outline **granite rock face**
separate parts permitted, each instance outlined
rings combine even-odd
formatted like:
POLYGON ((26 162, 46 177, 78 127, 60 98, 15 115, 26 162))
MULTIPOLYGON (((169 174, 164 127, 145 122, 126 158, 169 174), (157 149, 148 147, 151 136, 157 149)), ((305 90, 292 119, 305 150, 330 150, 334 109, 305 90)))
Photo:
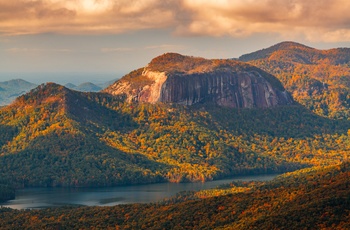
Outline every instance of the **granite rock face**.
POLYGON ((150 64, 144 68, 132 72, 105 89, 104 92, 116 95, 126 94, 127 101, 157 103, 155 102, 176 103, 186 105, 209 102, 228 107, 239 108, 266 108, 281 105, 285 105, 293 103, 292 99, 277 79, 263 71, 255 67, 233 60, 209 60, 201 58, 196 58, 184 56, 177 54, 165 54, 152 60, 150 64))

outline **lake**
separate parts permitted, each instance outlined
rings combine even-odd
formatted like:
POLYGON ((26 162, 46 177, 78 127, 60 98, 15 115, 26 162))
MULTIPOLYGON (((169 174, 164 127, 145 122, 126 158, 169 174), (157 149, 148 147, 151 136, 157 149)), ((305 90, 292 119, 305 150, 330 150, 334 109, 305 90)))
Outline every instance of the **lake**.
POLYGON ((162 183, 142 185, 136 185, 100 188, 32 188, 17 190, 16 193, 16 199, 4 203, 0 203, 1 206, 16 209, 31 209, 51 207, 57 207, 67 205, 103 206, 111 206, 120 204, 137 203, 144 203, 155 202, 173 196, 180 191, 203 190, 217 187, 219 185, 232 182, 233 181, 250 181, 254 180, 263 181, 271 180, 277 176, 276 174, 272 175, 241 176, 228 179, 194 183, 162 183))

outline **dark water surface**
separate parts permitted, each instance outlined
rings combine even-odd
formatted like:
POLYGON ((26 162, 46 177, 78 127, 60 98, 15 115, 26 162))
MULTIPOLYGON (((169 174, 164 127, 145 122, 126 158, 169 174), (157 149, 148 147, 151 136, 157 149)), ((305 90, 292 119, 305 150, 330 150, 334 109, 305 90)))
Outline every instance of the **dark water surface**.
POLYGON ((19 190, 16 191, 16 199, 0 204, 4 207, 9 207, 15 209, 37 208, 54 207, 68 205, 104 206, 111 206, 119 204, 156 202, 172 196, 181 191, 200 190, 214 188, 222 184, 229 183, 233 181, 248 181, 255 180, 262 181, 271 180, 277 175, 257 175, 253 176, 244 176, 227 179, 212 181, 201 183, 163 183, 142 185, 124 186, 101 188, 31 188, 19 190))

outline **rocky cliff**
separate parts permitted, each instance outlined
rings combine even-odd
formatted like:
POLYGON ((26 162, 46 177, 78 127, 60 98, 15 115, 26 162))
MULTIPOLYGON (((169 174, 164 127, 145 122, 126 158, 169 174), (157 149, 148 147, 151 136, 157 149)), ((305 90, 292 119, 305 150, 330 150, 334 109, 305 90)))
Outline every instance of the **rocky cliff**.
POLYGON ((175 103, 186 105, 192 105, 197 103, 212 102, 224 106, 238 108, 251 108, 255 107, 264 108, 288 104, 292 103, 292 99, 280 83, 276 78, 257 68, 241 62, 233 60, 211 60, 180 55, 181 54, 167 53, 152 60, 146 67, 136 70, 125 76, 104 90, 104 92, 116 95, 125 94, 128 101, 175 103))

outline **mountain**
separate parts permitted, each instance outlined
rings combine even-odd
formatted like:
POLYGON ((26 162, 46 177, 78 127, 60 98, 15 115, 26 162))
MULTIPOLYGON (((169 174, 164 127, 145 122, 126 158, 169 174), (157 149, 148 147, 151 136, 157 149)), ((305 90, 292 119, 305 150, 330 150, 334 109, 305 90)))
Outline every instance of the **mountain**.
POLYGON ((80 84, 77 86, 71 83, 69 83, 65 85, 67 88, 83 92, 97 92, 103 89, 101 87, 94 84, 90 82, 86 82, 81 84, 80 84))
POLYGON ((268 48, 253 52, 249 54, 245 54, 240 57, 239 56, 239 60, 246 62, 259 59, 263 59, 267 58, 277 60, 281 57, 288 60, 292 62, 296 62, 300 63, 309 64, 319 60, 320 58, 325 57, 321 53, 323 52, 313 48, 294 42, 282 42, 268 48))
POLYGON ((112 85, 102 91, 108 93, 115 95, 120 95, 125 94, 128 101, 148 102, 153 103, 157 102, 174 103, 188 105, 211 102, 219 105, 236 108, 266 108, 278 105, 286 105, 292 103, 292 99, 284 89, 278 80, 273 76, 250 65, 245 64, 241 62, 232 60, 209 60, 202 58, 189 57, 174 53, 167 53, 153 59, 146 67, 136 70, 125 76, 112 85))
MULTIPOLYGON (((164 166, 137 154, 127 154, 108 145, 107 140, 101 141, 101 135, 110 129, 117 127, 119 132, 124 132, 133 124, 128 117, 88 99, 89 95, 74 91, 53 83, 41 85, 30 92, 20 97, 12 104, 0 110, 0 127, 2 131, 0 135, 1 155, 0 161, 3 166, 0 173, 3 180, 15 182, 16 187, 27 186, 104 186, 113 184, 142 183, 158 182, 162 180, 155 170, 163 170, 164 166), (14 167, 20 167, 22 170, 15 170, 14 167)), ((115 103, 119 103, 116 98, 115 103)))
MULTIPOLYGON (((244 172, 265 171, 264 166, 258 166, 252 169, 241 167, 235 169, 228 166, 244 159, 237 154, 236 149, 220 141, 217 131, 213 130, 206 126, 201 125, 203 117, 192 119, 194 114, 184 108, 174 108, 158 105, 152 106, 140 105, 133 108, 121 98, 103 94, 83 93, 70 90, 62 86, 52 83, 42 85, 20 97, 12 104, 0 110, 1 131, 0 138, 1 153, 0 161, 3 166, 0 170, 1 178, 14 182, 19 186, 101 186, 131 183, 146 183, 164 181, 188 181, 205 180, 225 175, 244 172), (164 135, 171 130, 175 137, 164 135), (194 121, 187 127, 189 120, 194 121), (172 120, 168 120, 167 116, 172 116, 172 120), (179 131, 174 127, 183 127, 179 131)), ((288 166, 287 162, 277 163, 271 158, 260 156, 271 171, 286 170, 302 166, 288 166)))
POLYGON ((282 42, 271 47, 248 54, 242 55, 238 60, 245 61, 262 69, 277 77, 288 91, 292 93, 294 99, 317 114, 331 118, 342 119, 350 118, 350 48, 341 48, 326 50, 319 50, 296 43, 292 42, 282 42))
POLYGON ((86 229, 90 228, 109 229, 243 229, 350 229, 350 208, 350 163, 344 163, 339 165, 328 167, 308 169, 281 176, 270 182, 232 183, 217 189, 197 192, 190 192, 179 194, 184 200, 174 203, 139 204, 117 205, 113 207, 75 207, 52 208, 42 210, 13 210, 6 208, 0 209, 0 225, 5 229, 19 228, 28 229, 86 229), (187 200, 189 194, 201 194, 202 197, 192 200, 187 200))
POLYGON ((84 92, 97 92, 101 90, 102 90, 102 88, 90 82, 86 82, 84 83, 83 83, 77 86, 75 89, 76 90, 84 92))
MULTIPOLYGON (((340 107, 334 113, 317 115, 298 103, 293 103, 277 78, 251 65, 232 60, 209 60, 184 56, 177 54, 165 54, 152 60, 148 66, 132 72, 102 92, 80 92, 52 83, 43 84, 18 98, 10 105, 0 108, 0 200, 12 199, 15 187, 87 187, 164 182, 186 182, 203 181, 243 174, 256 174, 295 171, 281 176, 270 182, 234 183, 209 191, 179 193, 176 197, 154 204, 138 204, 107 207, 52 208, 43 210, 13 210, 0 207, 0 226, 6 229, 21 228, 35 229, 108 228, 124 229, 349 229, 350 143, 350 121, 340 118, 341 111, 344 115, 346 107, 340 107), (235 107, 232 103, 233 97, 237 102, 235 107)), ((346 92, 346 49, 321 51, 294 43, 283 43, 270 50, 252 55, 261 58, 250 60, 247 55, 246 60, 253 64, 271 68, 300 101, 308 105, 301 96, 305 89, 313 90, 311 96, 306 92, 304 99, 313 100, 313 110, 329 108, 337 100, 328 96, 346 92), (344 70, 343 83, 337 88, 338 73, 320 80, 327 70, 344 70)))
MULTIPOLYGON (((165 181, 178 182, 202 181, 242 174, 285 172, 305 167, 336 164, 349 157, 350 142, 346 141, 350 127, 350 122, 333 120, 318 116, 297 104, 282 105, 265 108, 235 108, 220 105, 216 100, 203 101, 190 106, 177 103, 147 103, 140 101, 131 101, 125 94, 113 95, 106 92, 93 93, 78 92, 53 83, 47 83, 39 86, 28 93, 17 98, 14 103, 0 109, 0 178, 16 187, 39 186, 109 186, 123 184, 148 183, 165 181)), ((233 74, 229 70, 235 69, 245 77, 261 75, 260 83, 272 86, 273 92, 282 92, 283 88, 277 79, 251 65, 228 61, 227 75, 233 74), (251 70, 258 72, 246 75, 251 70)), ((162 62, 156 59, 151 62, 148 68, 156 68, 160 71, 175 69, 183 65, 187 66, 183 72, 193 71, 193 63, 189 61, 183 62, 166 60, 162 62)), ((224 68, 220 61, 195 58, 196 62, 212 64, 196 64, 198 70, 204 68, 224 68)), ((148 78, 143 75, 132 75, 140 70, 124 77, 139 77, 139 82, 132 78, 131 84, 144 83, 148 78)), ((181 59, 194 58, 178 55, 174 56, 181 59)), ((175 81, 173 88, 182 83, 175 81)))
MULTIPOLYGON (((0 82, 0 106, 2 106, 7 105, 11 103, 19 96, 28 92, 32 89, 38 86, 38 85, 29 82, 21 79, 14 79, 12 80, 7 81, 3 82, 0 82)), ((102 83, 103 87, 94 84, 90 82, 86 82, 77 86, 71 83, 67 83, 65 87, 79 91, 86 92, 97 92, 101 90, 106 87, 106 84, 112 84, 112 82, 107 82, 103 84, 102 83)))
POLYGON ((6 81, 4 82, 0 82, 0 106, 9 104, 19 96, 23 94, 36 87, 37 85, 34 84, 23 80, 21 79, 15 79, 13 80, 6 81))
POLYGON ((330 120, 316 116, 298 105, 279 106, 268 109, 239 109, 224 107, 209 103, 190 106, 170 104, 129 103, 124 96, 115 96, 104 93, 87 93, 74 91, 53 83, 47 83, 20 97, 13 104, 0 109, 0 178, 12 186, 19 187, 40 186, 108 186, 124 184, 147 183, 167 181, 176 182, 203 181, 235 175, 263 173, 284 172, 314 165, 324 165, 335 164, 349 157, 350 142, 345 141, 350 124, 344 121, 330 120))
POLYGON ((66 88, 73 89, 77 87, 77 86, 71 83, 68 83, 64 85, 66 88))
MULTIPOLYGON (((260 92, 259 84, 265 85, 279 99, 278 92, 283 92, 283 88, 277 79, 255 67, 235 61, 210 60, 188 57, 176 54, 166 54, 152 60, 148 67, 133 72, 101 93, 87 93, 75 91, 53 83, 44 84, 17 98, 14 103, 0 109, 0 164, 0 178, 17 187, 38 186, 108 186, 122 184, 147 183, 164 181, 179 182, 208 180, 241 174, 283 172, 316 165, 326 165, 338 163, 349 156, 350 143, 346 141, 350 122, 332 120, 316 116, 297 104, 282 104, 283 99, 275 101, 277 106, 268 107, 264 100, 254 101, 252 108, 235 108, 220 103, 215 96, 190 106, 179 103, 146 103, 140 100, 134 101, 124 94, 114 95, 108 91, 130 78, 130 85, 134 87, 138 84, 146 91, 149 78, 141 73, 152 71, 156 74, 175 73, 175 80, 171 82, 174 89, 181 84, 181 78, 189 86, 198 83, 199 75, 208 81, 213 78, 220 82, 227 74, 234 84, 233 77, 258 80, 252 86, 252 92, 260 92), (176 73, 179 67, 184 68, 182 73, 176 73), (221 76, 216 79, 214 72, 221 76)), ((250 88, 249 84, 242 84, 233 89, 250 88)), ((253 98, 260 98, 255 93, 253 98)))

